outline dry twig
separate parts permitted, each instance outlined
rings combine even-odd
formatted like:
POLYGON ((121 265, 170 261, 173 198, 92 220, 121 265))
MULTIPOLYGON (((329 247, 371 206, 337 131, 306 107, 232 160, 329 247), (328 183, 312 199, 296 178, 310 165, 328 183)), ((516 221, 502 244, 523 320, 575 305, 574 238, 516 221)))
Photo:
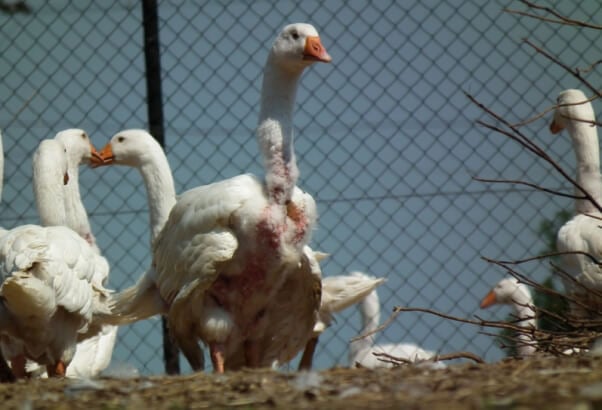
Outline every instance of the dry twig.
MULTIPOLYGON (((583 199, 589 200, 602 213, 602 206, 566 171, 552 157, 547 154, 545 150, 525 135, 515 126, 477 100, 476 98, 469 94, 465 93, 468 99, 493 118, 504 125, 508 130, 481 121, 477 121, 476 123, 492 130, 506 136, 537 156, 547 162, 560 173, 562 177, 568 181, 583 194, 583 199)), ((529 185, 553 193, 556 191, 543 188, 536 185, 525 182, 520 182, 525 185, 529 185)), ((564 196, 571 196, 567 194, 561 194, 564 196)), ((520 183, 517 180, 512 183, 520 183)), ((578 198, 576 195, 572 197, 578 198)))
POLYGON ((545 6, 541 6, 535 3, 525 0, 519 0, 528 7, 537 10, 543 11, 555 17, 556 18, 551 18, 536 14, 523 11, 510 9, 507 8, 503 10, 508 13, 520 15, 552 23, 589 28, 598 30, 602 30, 602 26, 597 25, 578 20, 568 18, 551 8, 545 6))

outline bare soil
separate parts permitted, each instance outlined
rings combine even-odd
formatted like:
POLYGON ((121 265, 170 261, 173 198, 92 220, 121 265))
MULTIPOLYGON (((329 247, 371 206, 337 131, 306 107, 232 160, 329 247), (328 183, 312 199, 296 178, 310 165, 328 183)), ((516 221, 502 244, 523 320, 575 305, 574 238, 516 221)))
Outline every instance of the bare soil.
POLYGON ((376 409, 393 408, 416 409, 580 409, 602 409, 602 359, 585 356, 567 357, 536 356, 525 360, 511 359, 492 364, 458 364, 442 370, 429 370, 405 365, 394 369, 334 369, 320 372, 300 373, 286 373, 267 370, 251 370, 228 373, 224 375, 204 374, 126 379, 109 379, 81 380, 38 379, 0 385, 0 407, 4 409, 198 409, 234 408, 241 409, 376 409))

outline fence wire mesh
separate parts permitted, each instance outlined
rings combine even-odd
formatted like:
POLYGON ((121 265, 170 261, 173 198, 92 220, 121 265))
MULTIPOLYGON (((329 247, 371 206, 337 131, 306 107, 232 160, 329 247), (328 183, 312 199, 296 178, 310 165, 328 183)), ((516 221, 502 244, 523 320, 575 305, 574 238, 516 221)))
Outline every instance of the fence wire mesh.
MULTIPOLYGON (((502 11, 505 6, 520 8, 519 2, 445 1, 264 1, 166 1, 159 4, 159 30, 166 148, 178 192, 244 172, 261 173, 254 133, 257 118, 262 67, 272 40, 283 25, 302 20, 316 25, 333 64, 313 67, 302 78, 295 114, 296 149, 301 175, 299 184, 316 198, 320 219, 312 240, 312 247, 332 254, 322 265, 325 277, 359 270, 388 279, 378 290, 383 321, 395 305, 427 307, 466 318, 479 314, 478 301, 503 274, 479 257, 519 258, 539 254, 547 244, 538 231, 541 222, 572 206, 569 200, 518 186, 501 186, 472 181, 473 176, 523 179, 559 189, 570 189, 552 169, 511 142, 474 125, 484 114, 463 95, 468 92, 513 123, 551 106, 560 90, 579 86, 578 81, 522 44, 523 37, 543 45, 566 64, 577 67, 600 58, 598 32, 556 25, 502 11)), ((148 128, 141 3, 129 0, 115 1, 0 1, 0 94, 4 103, 0 115, 6 160, 0 223, 5 228, 38 221, 31 188, 31 156, 39 141, 65 128, 85 128, 98 148, 122 128, 148 128)), ((109 287, 120 290, 134 282, 150 263, 147 199, 139 174, 126 168, 82 169, 81 190, 99 245, 112 265, 109 287)), ((440 353, 469 349, 491 361, 504 355, 491 336, 480 333, 478 328, 419 313, 405 313, 378 335, 378 343, 409 341, 440 353)), ((146 374, 163 373, 160 321, 150 320, 120 329, 113 361, 131 363, 146 374)), ((349 308, 320 339, 315 362, 318 368, 347 364, 348 341, 363 328, 356 308, 349 308)), ((568 169, 573 169, 573 156, 568 138, 549 135, 547 116, 524 127, 568 169)), ((602 6, 597 2, 560 1, 552 4, 562 14, 586 21, 602 21, 602 6)), ((533 266, 529 274, 538 280, 547 277, 550 269, 543 263, 533 266)), ((590 73, 590 80, 599 84, 599 73, 590 73)), ((498 311, 480 315, 503 317, 498 311)))

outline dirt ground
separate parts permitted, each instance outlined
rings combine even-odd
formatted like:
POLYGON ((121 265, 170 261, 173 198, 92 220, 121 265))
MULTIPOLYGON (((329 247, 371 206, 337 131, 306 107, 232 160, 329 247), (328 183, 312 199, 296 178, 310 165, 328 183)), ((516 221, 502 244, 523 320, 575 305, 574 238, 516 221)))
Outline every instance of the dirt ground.
POLYGON ((416 409, 521 409, 525 408, 546 409, 602 409, 602 359, 585 356, 559 358, 540 356, 525 360, 511 359, 493 364, 458 364, 442 370, 430 370, 406 366, 390 369, 335 369, 319 372, 302 373, 261 370, 234 372, 223 375, 197 374, 187 376, 155 377, 128 379, 60 380, 32 380, 0 385, 0 408, 5 409, 149 409, 206 409, 226 408, 249 409, 376 409, 393 408, 416 409))

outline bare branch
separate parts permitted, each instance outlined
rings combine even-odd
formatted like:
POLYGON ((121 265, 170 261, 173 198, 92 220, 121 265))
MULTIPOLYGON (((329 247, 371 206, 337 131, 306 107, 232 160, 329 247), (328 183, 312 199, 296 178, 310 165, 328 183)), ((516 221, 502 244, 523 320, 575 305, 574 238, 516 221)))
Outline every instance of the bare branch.
POLYGON ((514 265, 545 259, 550 257, 566 255, 573 254, 586 256, 592 260, 595 264, 602 265, 602 262, 598 261, 594 256, 586 252, 580 251, 567 251, 563 252, 556 252, 548 253, 532 257, 522 259, 514 260, 497 260, 485 257, 480 257, 484 260, 490 263, 501 265, 514 265))
POLYGON ((373 352, 372 354, 377 357, 381 361, 388 363, 395 364, 393 365, 407 364, 426 363, 433 362, 451 360, 464 358, 472 360, 477 363, 486 363, 480 356, 470 352, 463 351, 461 352, 457 352, 445 354, 437 355, 429 359, 417 361, 395 356, 384 352, 373 352))
POLYGON ((392 313, 386 321, 375 329, 369 332, 362 334, 351 339, 350 338, 350 342, 354 342, 370 336, 375 334, 383 330, 389 326, 395 319, 400 312, 396 312, 394 308, 392 313))
POLYGON ((580 81, 594 93, 598 96, 602 97, 602 92, 594 86, 583 77, 578 69, 573 69, 567 65, 563 63, 557 58, 541 48, 537 46, 527 38, 522 41, 531 47, 537 52, 556 64, 560 66, 575 77, 580 81))
POLYGON ((602 26, 597 25, 578 20, 571 19, 548 7, 538 5, 538 4, 525 0, 519 0, 524 4, 530 8, 543 11, 550 14, 556 18, 545 17, 541 15, 510 9, 504 9, 505 12, 521 15, 552 23, 572 26, 576 26, 600 30, 602 30, 602 26))
MULTIPOLYGON (((554 111, 559 107, 576 105, 580 105, 592 102, 601 97, 597 95, 593 95, 593 96, 583 101, 575 103, 571 103, 559 104, 551 106, 546 109, 540 113, 528 119, 521 121, 518 123, 513 124, 513 127, 518 127, 526 125, 544 117, 547 114, 554 111)), ((602 126, 602 123, 594 121, 588 120, 584 120, 573 118, 571 118, 577 121, 585 122, 593 125, 602 126)), ((602 62, 602 60, 599 61, 602 62)))
POLYGON ((581 72, 586 73, 591 71, 598 65, 602 64, 602 60, 599 60, 595 62, 584 68, 578 70, 581 72))
POLYGON ((504 135, 517 142, 522 146, 547 162, 559 172, 561 176, 582 192, 586 199, 590 201, 602 213, 602 206, 567 172, 551 157, 546 153, 544 149, 539 146, 526 136, 516 127, 478 101, 475 97, 465 92, 468 99, 496 120, 500 122, 511 131, 508 131, 482 121, 477 121, 477 123, 504 135))
POLYGON ((478 177, 472 177, 473 180, 481 182, 492 183, 504 183, 509 184, 524 185, 535 189, 541 191, 553 194, 559 196, 571 198, 576 199, 587 199, 587 196, 580 196, 572 194, 568 194, 560 191, 558 191, 543 187, 539 185, 523 181, 517 180, 493 179, 489 179, 478 177))

